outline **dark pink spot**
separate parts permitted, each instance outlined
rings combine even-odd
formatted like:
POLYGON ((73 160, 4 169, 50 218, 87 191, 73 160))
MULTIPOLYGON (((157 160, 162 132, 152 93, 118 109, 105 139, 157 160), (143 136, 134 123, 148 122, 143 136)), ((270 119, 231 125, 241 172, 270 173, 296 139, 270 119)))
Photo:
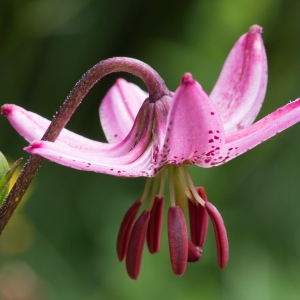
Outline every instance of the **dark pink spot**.
POLYGON ((234 149, 232 148, 227 149, 230 151, 234 149))
POLYGON ((214 139, 218 140, 220 138, 218 136, 214 136, 214 139))
POLYGON ((211 115, 214 115, 214 112, 211 112, 211 115))
POLYGON ((213 131, 211 130, 207 133, 212 134, 213 134, 213 131))
POLYGON ((215 141, 212 139, 211 139, 207 142, 212 143, 215 141))

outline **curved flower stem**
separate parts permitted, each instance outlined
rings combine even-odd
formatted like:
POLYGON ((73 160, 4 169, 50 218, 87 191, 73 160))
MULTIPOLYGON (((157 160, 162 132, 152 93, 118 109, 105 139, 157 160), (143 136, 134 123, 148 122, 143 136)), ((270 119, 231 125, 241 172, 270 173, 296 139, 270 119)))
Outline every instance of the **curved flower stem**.
MULTIPOLYGON (((70 93, 61 107, 54 117, 51 123, 43 136, 42 140, 54 142, 73 114, 85 96, 92 87, 97 82, 104 76, 114 72, 128 72, 141 78, 147 86, 149 94, 149 100, 153 102, 170 93, 159 74, 147 64, 135 59, 123 57, 116 57, 101 61, 84 74, 82 78, 78 82, 70 93)), ((2 233, 11 216, 21 200, 37 171, 43 162, 43 158, 36 155, 32 155, 24 166, 16 182, 0 208, 0 234, 2 233)))

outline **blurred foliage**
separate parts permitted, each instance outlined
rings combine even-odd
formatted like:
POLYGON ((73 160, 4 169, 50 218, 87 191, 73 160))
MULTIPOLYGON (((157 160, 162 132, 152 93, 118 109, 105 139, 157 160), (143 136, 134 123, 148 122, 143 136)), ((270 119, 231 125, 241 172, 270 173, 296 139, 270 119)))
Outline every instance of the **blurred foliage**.
MULTIPOLYGON (((35 180, 35 189, 24 206, 18 209, 0 240, 0 299, 60 299, 64 300, 127 299, 209 299, 240 300, 299 299, 300 291, 299 280, 300 260, 299 175, 300 153, 299 124, 224 166, 210 169, 191 168, 195 184, 204 186, 210 199, 222 213, 227 227, 230 243, 230 261, 225 271, 218 270, 213 234, 211 230, 200 262, 190 265, 182 278, 173 276, 169 260, 165 226, 161 252, 153 257, 145 251, 139 280, 135 282, 128 278, 123 264, 118 262, 115 249, 118 227, 125 212, 132 202, 141 195, 145 179, 124 179, 72 170, 49 162, 44 163, 35 180), (15 296, 17 290, 24 291, 15 296)), ((189 0, 183 1, 103 0, 5 0, 0 2, 0 77, 1 103, 15 103, 48 118, 52 117, 76 82, 84 72, 99 61, 114 56, 131 56, 145 61, 160 73, 170 90, 176 90, 183 72, 190 71, 208 92, 212 89, 226 56, 237 39, 254 23, 264 27, 264 38, 269 64, 269 83, 265 102, 258 119, 300 96, 300 47, 299 4, 297 0, 189 0)), ((139 80, 127 74, 114 74, 105 78, 92 89, 68 125, 69 129, 94 139, 104 140, 98 119, 98 103, 119 75, 143 86, 139 80)), ((0 150, 14 160, 20 156, 29 157, 21 150, 27 144, 11 127, 5 118, 0 118, 0 150)))

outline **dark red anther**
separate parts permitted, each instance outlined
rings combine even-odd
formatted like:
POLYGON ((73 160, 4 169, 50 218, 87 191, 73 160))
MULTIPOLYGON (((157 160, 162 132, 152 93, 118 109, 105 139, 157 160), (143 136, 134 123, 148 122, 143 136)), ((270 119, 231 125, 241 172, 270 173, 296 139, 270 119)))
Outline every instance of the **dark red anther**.
POLYGON ((164 196, 158 197, 160 196, 156 196, 155 199, 154 204, 151 211, 150 219, 147 232, 147 242, 148 248, 150 253, 155 253, 159 252, 160 246, 160 240, 162 225, 163 219, 164 197, 164 196))
POLYGON ((142 255, 145 240, 149 221, 150 217, 150 212, 146 210, 142 212, 142 213, 133 226, 129 241, 126 258, 126 266, 127 272, 130 278, 135 280, 138 278, 140 271, 142 255))
POLYGON ((217 251, 218 263, 221 269, 224 269, 227 264, 229 256, 229 248, 227 234, 225 226, 221 215, 217 209, 216 210, 215 206, 208 202, 207 201, 205 206, 207 211, 212 222, 214 228, 215 238, 216 239, 217 251))
POLYGON ((186 268, 187 261, 188 257, 188 235, 184 215, 179 206, 171 206, 168 211, 168 235, 170 255, 171 263, 174 274, 179 276, 183 274, 186 268))
POLYGON ((126 255, 129 240, 131 231, 132 230, 132 226, 138 211, 141 205, 142 204, 140 199, 138 199, 129 209, 126 213, 122 221, 119 231, 117 241, 117 252, 119 260, 119 261, 123 261, 126 255))
MULTIPOLYGON (((206 209, 201 205, 194 199, 188 199, 189 216, 190 220, 190 229, 192 242, 197 246, 201 248, 204 246, 206 239, 207 232, 208 228, 208 215, 206 209)), ((198 194, 200 195, 203 200, 207 201, 207 197, 205 192, 203 188, 201 187, 197 189, 198 194)))
POLYGON ((188 262, 194 262, 198 261, 201 257, 201 252, 202 252, 200 247, 194 245, 192 241, 190 240, 188 240, 188 262))

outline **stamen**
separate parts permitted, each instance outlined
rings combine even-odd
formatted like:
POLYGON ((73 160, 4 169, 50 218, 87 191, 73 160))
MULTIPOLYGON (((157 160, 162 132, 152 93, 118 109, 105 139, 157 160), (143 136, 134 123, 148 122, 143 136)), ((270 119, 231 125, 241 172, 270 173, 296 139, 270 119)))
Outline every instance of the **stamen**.
POLYGON ((164 198, 164 196, 156 196, 155 199, 150 215, 150 218, 147 231, 147 243, 149 251, 151 254, 159 252, 160 246, 160 239, 163 220, 164 198))
POLYGON ((193 197, 187 184, 185 176, 185 172, 183 168, 179 167, 179 169, 182 185, 183 185, 186 196, 190 199, 193 199, 193 197))
POLYGON ((198 201, 200 205, 204 207, 205 206, 205 202, 200 196, 196 190, 189 172, 187 165, 183 165, 182 167, 183 167, 185 174, 185 178, 186 178, 191 191, 196 201, 198 201))
POLYGON ((183 212, 184 212, 185 208, 185 199, 184 186, 180 177, 179 168, 175 166, 174 169, 174 174, 175 192, 175 199, 176 205, 180 207, 183 212))
POLYGON ((150 217, 150 211, 143 211, 139 218, 137 220, 133 227, 130 238, 128 246, 127 254, 126 259, 126 267, 129 277, 135 280, 137 279, 140 272, 141 262, 144 245, 148 224, 150 217))
POLYGON ((147 178, 145 186, 142 197, 141 198, 141 202, 142 204, 146 201, 149 191, 152 178, 147 178))
POLYGON ((217 248, 217 253, 218 263, 221 269, 224 269, 227 264, 229 256, 229 249, 227 233, 222 217, 218 210, 210 202, 206 202, 206 203, 205 207, 213 224, 216 242, 217 248))
POLYGON ((175 201, 174 184, 174 177, 173 168, 175 168, 171 165, 169 165, 168 168, 169 184, 170 198, 170 202, 172 207, 175 206, 175 201))
POLYGON ((194 244, 191 240, 188 240, 188 262, 195 262, 199 260, 201 258, 202 250, 201 248, 195 245, 194 244))
POLYGON ((169 207, 168 214, 168 234, 170 255, 171 263, 174 274, 181 276, 185 271, 188 258, 188 235, 184 215, 181 209, 177 206, 169 207))
POLYGON ((156 195, 156 194, 158 183, 159 176, 155 176, 157 177, 154 177, 154 181, 153 183, 151 195, 149 204, 146 210, 148 211, 152 211, 151 210, 153 206, 156 195))
POLYGON ((119 260, 119 261, 123 261, 126 255, 130 236, 133 224, 138 211, 142 204, 140 199, 136 200, 126 213, 122 221, 119 231, 117 241, 117 252, 119 260))
POLYGON ((164 195, 165 184, 166 176, 166 169, 164 168, 161 173, 161 176, 160 187, 158 196, 161 197, 164 195))

